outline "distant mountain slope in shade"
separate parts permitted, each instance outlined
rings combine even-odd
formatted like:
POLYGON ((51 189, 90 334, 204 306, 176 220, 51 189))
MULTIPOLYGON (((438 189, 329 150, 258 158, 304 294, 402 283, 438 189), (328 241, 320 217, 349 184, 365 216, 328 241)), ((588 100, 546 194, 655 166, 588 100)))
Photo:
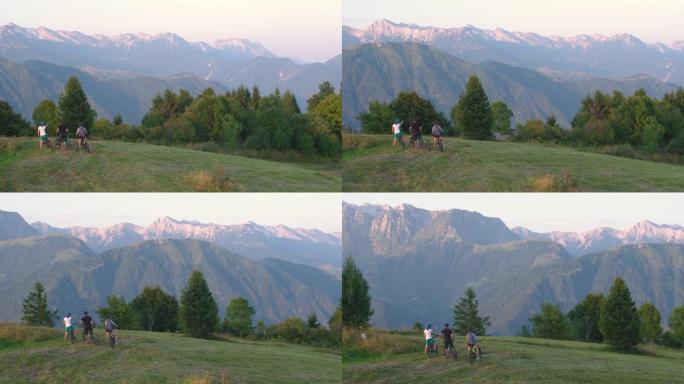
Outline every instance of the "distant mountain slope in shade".
POLYGON ((479 77, 491 102, 498 100, 505 101, 514 113, 514 120, 521 123, 534 118, 545 119, 552 115, 566 128, 580 107, 581 99, 599 89, 608 92, 615 90, 630 94, 639 88, 644 88, 653 96, 662 97, 666 92, 675 90, 677 86, 659 81, 649 76, 635 76, 625 79, 610 80, 589 78, 555 80, 535 70, 487 60, 478 64, 463 60, 432 46, 408 42, 359 44, 343 51, 343 117, 345 124, 358 130, 360 123, 357 119, 360 113, 366 112, 371 101, 389 102, 402 91, 416 91, 420 96, 431 100, 438 110, 449 116, 452 108, 461 95, 470 76, 475 75, 479 77))
POLYGON ((476 213, 456 210, 431 212, 406 205, 396 207, 343 204, 343 253, 354 258, 369 282, 375 313, 372 321, 379 327, 394 328, 409 327, 416 321, 436 323, 452 321, 452 307, 468 286, 476 290, 482 314, 490 316, 492 321, 491 334, 513 334, 545 301, 559 304, 566 312, 592 291, 606 293, 616 276, 622 276, 626 280, 638 305, 648 300, 657 306, 665 321, 674 307, 684 304, 684 244, 672 244, 681 240, 682 227, 641 222, 624 232, 605 228, 578 234, 567 233, 536 234, 521 227, 511 231, 498 219, 485 217, 476 213), (583 239, 584 252, 601 251, 580 255, 579 246, 570 246, 573 239, 583 239), (623 242, 605 242, 606 233, 623 242), (469 236, 460 228, 465 228, 480 236, 469 236), (461 225, 454 225, 454 218, 459 218, 461 225), (568 246, 575 254, 568 253, 564 246, 568 246))
POLYGON ((124 223, 104 228, 73 227, 69 228, 55 228, 43 223, 33 223, 33 227, 43 234, 67 234, 83 241, 91 248, 97 252, 114 248, 118 248, 145 240, 180 239, 195 239, 208 241, 254 260, 269 258, 277 258, 326 270, 335 273, 341 266, 341 241, 339 236, 312 229, 295 229, 281 225, 273 227, 263 226, 251 222, 237 225, 222 225, 176 220, 168 217, 158 219, 147 227, 124 223))
POLYGON ((38 231, 27 223, 20 214, 13 212, 9 212, 0 210, 0 240, 5 240, 22 238, 34 236, 38 234, 38 231))
POLYGON ((0 304, 4 309, 0 315, 2 321, 17 321, 20 316, 21 301, 35 281, 41 281, 46 287, 51 306, 77 313, 85 309, 92 311, 98 306, 105 305, 107 296, 114 294, 123 296, 130 300, 145 286, 158 285, 178 298, 192 270, 196 269, 203 272, 222 315, 230 298, 245 296, 256 310, 256 318, 272 322, 279 321, 291 316, 305 317, 313 311, 323 319, 328 318, 336 306, 340 291, 339 281, 326 273, 313 268, 281 261, 260 263, 243 257, 207 242, 196 240, 169 240, 147 241, 95 255, 82 241, 67 236, 50 235, 13 240, 0 241, 0 304))
POLYGON ((629 244, 662 243, 671 243, 684 244, 684 227, 673 225, 660 225, 647 221, 642 221, 623 231, 611 228, 599 228, 583 232, 567 232, 557 231, 546 233, 538 233, 519 227, 512 229, 521 239, 543 239, 555 242, 563 246, 572 256, 580 256, 585 254, 604 251, 611 248, 629 244))
POLYGON ((659 80, 684 85, 684 50, 681 43, 674 43, 670 45, 659 43, 653 44, 645 43, 635 36, 625 33, 609 36, 584 34, 570 37, 544 36, 535 33, 513 32, 502 29, 489 30, 481 29, 471 25, 454 28, 441 28, 411 24, 396 23, 386 20, 378 20, 365 28, 359 29, 347 26, 343 26, 343 47, 347 48, 364 43, 391 42, 411 42, 429 45, 471 62, 495 61, 537 70, 547 70, 559 73, 585 74, 593 77, 622 78, 638 74, 646 74, 659 80))
MULTIPOLYGON (((134 107, 123 108, 123 104, 132 100, 121 100, 117 94, 111 93, 110 99, 98 99, 86 91, 105 118, 118 109, 128 123, 138 123, 144 112, 149 108, 151 96, 167 88, 174 89, 185 88, 196 94, 210 85, 219 93, 243 85, 249 87, 258 86, 263 94, 271 93, 278 87, 281 91, 290 90, 295 95, 302 109, 306 109, 306 100, 318 90, 318 85, 327 80, 337 87, 341 82, 341 60, 335 57, 324 63, 299 64, 289 59, 276 57, 260 44, 243 39, 228 39, 210 43, 192 43, 173 33, 165 33, 154 36, 143 34, 125 34, 117 36, 88 35, 78 32, 56 31, 45 28, 31 29, 11 24, 0 27, 0 57, 18 63, 29 61, 41 61, 91 75, 95 80, 116 81, 110 85, 116 90, 133 97, 137 109, 134 113, 128 111, 134 107), (177 74, 192 74, 180 78, 177 74)), ((51 93, 33 91, 40 88, 41 79, 27 79, 19 74, 9 72, 4 74, 16 88, 22 88, 30 95, 24 95, 15 91, 13 97, 8 97, 9 91, 3 91, 3 82, 0 78, 0 96, 27 117, 41 98, 56 92, 50 85, 51 93)))
POLYGON ((196 95, 211 86, 218 92, 226 91, 221 85, 203 80, 193 76, 181 75, 165 78, 138 77, 133 79, 115 80, 101 80, 85 72, 76 69, 38 61, 30 61, 20 64, 0 58, 0 99, 8 101, 15 110, 30 120, 33 110, 42 99, 50 99, 57 102, 66 82, 70 76, 76 76, 87 94, 89 101, 100 117, 110 118, 120 113, 126 122, 138 124, 148 109, 152 99, 155 95, 169 89, 176 91, 182 88, 196 95))

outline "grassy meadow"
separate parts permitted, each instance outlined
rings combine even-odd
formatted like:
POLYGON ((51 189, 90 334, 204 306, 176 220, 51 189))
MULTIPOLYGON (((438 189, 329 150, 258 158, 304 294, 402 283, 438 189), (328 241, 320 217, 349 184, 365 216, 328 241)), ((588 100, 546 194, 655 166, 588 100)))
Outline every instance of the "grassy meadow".
MULTIPOLYGON (((343 192, 377 191, 415 192, 422 191, 445 192, 516 192, 520 191, 537 192, 621 192, 684 191, 684 166, 618 157, 573 148, 547 144, 465 140, 451 137, 445 139, 444 152, 419 148, 402 150, 400 146, 393 147, 391 135, 374 135, 348 134, 344 137, 342 162, 343 192)), ((425 137, 427 143, 431 143, 432 138, 425 137)))
MULTIPOLYGON (((130 331, 118 331, 118 343, 113 349, 103 343, 99 346, 78 342, 74 345, 64 341, 62 331, 58 329, 20 326, 9 324, 0 324, 0 383, 192 383, 196 384, 215 383, 299 383, 303 382, 340 383, 340 355, 330 350, 276 342, 260 342, 234 338, 223 340, 209 340, 193 339, 177 334, 130 331)), ((105 339, 102 330, 95 329, 96 334, 105 339)))
MULTIPOLYGON (((366 334, 366 341, 360 338, 358 332, 351 334, 346 331, 343 340, 343 383, 422 383, 426 382, 459 383, 593 383, 615 384, 636 383, 684 383, 684 350, 675 350, 652 345, 641 346, 638 354, 624 354, 611 351, 606 345, 567 341, 514 337, 481 337, 483 358, 471 365, 464 359, 465 345, 464 337, 457 337, 454 343, 459 359, 446 358, 441 355, 428 359, 423 351, 424 342, 421 335, 396 334, 373 330, 366 334)), ((439 347, 444 347, 440 338, 439 347)))
POLYGON ((214 153, 174 147, 114 141, 91 141, 92 153, 43 149, 39 150, 36 138, 0 138, 0 191, 63 192, 123 192, 266 192, 305 191, 328 192, 341 191, 340 164, 331 162, 319 164, 293 163, 265 160, 242 156, 214 153))

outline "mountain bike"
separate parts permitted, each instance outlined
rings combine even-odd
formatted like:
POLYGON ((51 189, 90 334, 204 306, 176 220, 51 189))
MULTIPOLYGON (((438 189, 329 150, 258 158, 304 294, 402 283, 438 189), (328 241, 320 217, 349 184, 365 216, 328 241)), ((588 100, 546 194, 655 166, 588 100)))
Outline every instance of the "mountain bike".
POLYGON ((77 146, 77 150, 80 151, 81 149, 87 151, 85 152, 90 153, 90 147, 88 139, 85 136, 81 141, 79 138, 79 145, 77 146))
POLYGON ((92 329, 88 331, 84 330, 84 342, 86 343, 90 343, 94 344, 98 347, 100 345, 100 341, 98 336, 94 334, 94 332, 92 329))
POLYGON ((472 364, 476 362, 474 361, 480 360, 482 357, 481 350, 478 345, 476 345, 471 347, 467 347, 468 360, 469 364, 472 364))
POLYGON ((116 344, 116 336, 114 332, 112 331, 110 332, 106 332, 108 343, 112 349, 116 344))
POLYGON ((429 359, 430 358, 434 355, 435 356, 439 355, 438 354, 438 344, 436 340, 435 340, 433 344, 429 345, 429 347, 426 352, 426 353, 429 359))
POLYGON ((73 326, 69 332, 69 338, 71 342, 71 344, 75 344, 77 340, 75 334, 75 328, 74 330, 73 326))

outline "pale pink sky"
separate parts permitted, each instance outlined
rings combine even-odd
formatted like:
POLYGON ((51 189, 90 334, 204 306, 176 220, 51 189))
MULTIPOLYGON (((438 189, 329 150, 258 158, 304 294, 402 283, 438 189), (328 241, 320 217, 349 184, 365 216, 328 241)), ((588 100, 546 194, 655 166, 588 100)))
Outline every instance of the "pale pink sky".
POLYGON ((117 0, 0 0, 0 26, 12 22, 24 27, 35 27, 44 26, 51 29, 76 30, 84 33, 112 35, 131 32, 144 32, 150 34, 173 32, 190 41, 213 41, 226 38, 245 38, 262 43, 276 55, 290 57, 309 62, 327 60, 341 53, 341 43, 340 32, 342 16, 341 0, 117 0))

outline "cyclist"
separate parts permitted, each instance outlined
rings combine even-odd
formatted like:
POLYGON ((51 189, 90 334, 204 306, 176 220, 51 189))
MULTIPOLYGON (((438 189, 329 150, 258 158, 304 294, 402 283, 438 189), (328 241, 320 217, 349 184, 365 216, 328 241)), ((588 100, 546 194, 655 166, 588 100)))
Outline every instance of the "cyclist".
POLYGON ((83 328, 83 332, 82 337, 85 342, 86 338, 90 333, 91 337, 93 334, 93 321, 91 317, 89 316, 88 311, 84 311, 84 316, 80 319, 80 324, 83 328))
POLYGON ((63 319, 63 321, 65 328, 65 332, 64 337, 65 341, 67 340, 67 336, 72 334, 74 332, 74 328, 72 324, 73 319, 71 313, 67 313, 63 319))
POLYGON ((429 356, 431 351, 433 350, 435 342, 433 335, 432 325, 428 324, 426 328, 424 329, 425 343, 426 341, 425 348, 425 353, 429 356))
POLYGON ((437 146, 437 144, 441 144, 442 140, 442 136, 444 135, 444 132, 442 128, 436 120, 431 130, 431 132, 433 139, 433 145, 437 146))
POLYGON ((38 134, 40 138, 40 142, 39 146, 42 150, 44 143, 47 147, 48 143, 48 140, 47 123, 43 121, 42 121, 38 127, 37 130, 38 130, 38 134))
POLYGON ((422 127, 417 119, 413 119, 410 125, 409 130, 409 131, 411 135, 411 148, 415 147, 415 143, 418 142, 420 146, 422 143, 422 127))
POLYGON ((65 123, 62 120, 58 126, 57 133, 58 139, 57 144, 58 146, 62 144, 62 143, 66 146, 67 141, 68 137, 68 128, 65 123))
POLYGON ((403 148, 405 145, 401 128, 403 121, 401 121, 397 118, 392 126, 393 138, 393 146, 396 146, 397 142, 401 142, 403 148))
POLYGON ((83 125, 83 123, 80 123, 79 126, 76 131, 76 135, 79 140, 79 145, 82 147, 86 146, 85 145, 85 141, 88 134, 87 130, 83 125))
POLYGON ((479 345, 477 336, 472 329, 468 329, 468 331, 466 335, 467 347, 467 353, 469 353, 472 349, 476 349, 477 351, 477 357, 481 356, 481 350, 479 345))
POLYGON ((115 341, 115 329, 119 327, 117 325, 111 318, 107 318, 104 322, 104 328, 109 341, 109 337, 114 338, 115 341))
POLYGON ((448 352, 453 351, 453 341, 452 337, 453 331, 449 328, 449 324, 445 323, 443 328, 440 333, 444 340, 444 354, 446 357, 448 352))

